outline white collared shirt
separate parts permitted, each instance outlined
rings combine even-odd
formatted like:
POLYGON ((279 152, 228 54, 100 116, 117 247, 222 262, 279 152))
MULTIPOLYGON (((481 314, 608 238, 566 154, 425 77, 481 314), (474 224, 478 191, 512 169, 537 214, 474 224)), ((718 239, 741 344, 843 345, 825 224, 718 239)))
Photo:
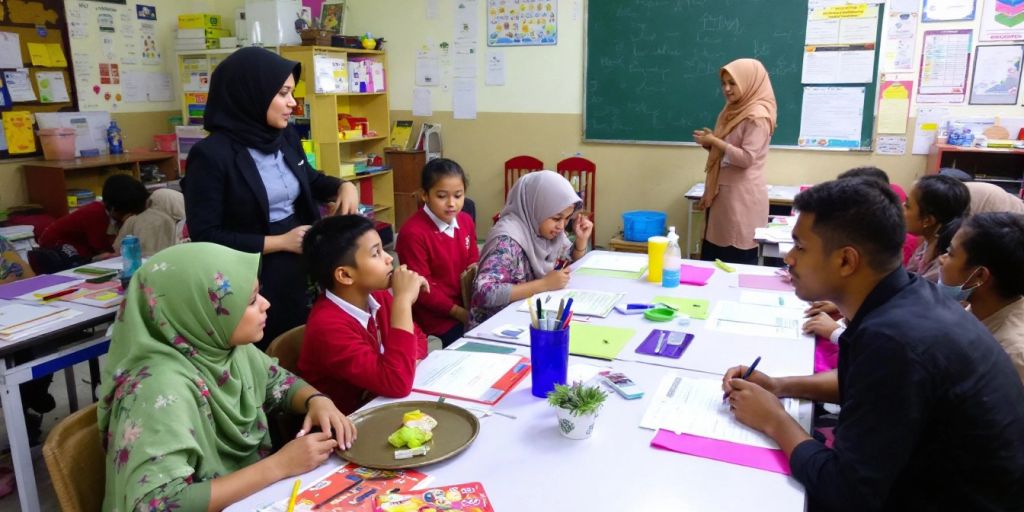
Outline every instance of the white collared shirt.
MULTIPOLYGON (((369 313, 352 305, 344 299, 332 293, 329 289, 325 294, 330 301, 333 302, 344 311, 352 316, 365 329, 370 332, 370 318, 377 318, 377 310, 381 308, 380 303, 375 299, 373 295, 367 297, 367 303, 370 307, 369 313)), ((380 328, 377 333, 370 333, 377 336, 377 340, 380 341, 380 328)))
POLYGON ((455 230, 459 227, 457 219, 457 216, 453 219, 451 224, 446 223, 432 212, 427 205, 423 205, 423 209, 428 216, 434 223, 440 232, 451 238, 455 238, 455 230))

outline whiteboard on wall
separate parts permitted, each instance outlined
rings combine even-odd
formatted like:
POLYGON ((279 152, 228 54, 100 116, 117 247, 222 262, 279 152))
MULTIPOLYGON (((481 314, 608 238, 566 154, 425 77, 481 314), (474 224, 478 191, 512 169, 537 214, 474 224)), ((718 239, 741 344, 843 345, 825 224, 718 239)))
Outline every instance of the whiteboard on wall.
POLYGON ((131 3, 126 5, 82 0, 65 1, 65 12, 68 22, 68 33, 80 111, 138 112, 147 111, 176 110, 174 95, 170 90, 173 86, 165 40, 159 36, 168 30, 161 27, 175 26, 178 13, 168 8, 144 10, 139 8, 153 6, 131 3), (154 12, 158 19, 145 19, 154 12))

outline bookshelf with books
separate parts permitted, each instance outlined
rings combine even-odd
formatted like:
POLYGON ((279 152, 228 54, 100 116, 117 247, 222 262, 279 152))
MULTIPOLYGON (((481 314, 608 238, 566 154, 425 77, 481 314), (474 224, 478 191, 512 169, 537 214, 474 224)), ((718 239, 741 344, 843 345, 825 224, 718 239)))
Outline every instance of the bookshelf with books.
POLYGON ((384 158, 384 150, 388 146, 391 127, 388 96, 385 79, 386 56, 383 51, 317 46, 283 46, 278 49, 282 57, 300 62, 302 66, 302 80, 297 85, 295 94, 302 117, 307 118, 316 161, 316 167, 326 174, 360 182, 361 203, 372 206, 375 220, 395 225, 393 178, 390 168, 383 164, 363 166, 364 162, 374 156, 384 158))

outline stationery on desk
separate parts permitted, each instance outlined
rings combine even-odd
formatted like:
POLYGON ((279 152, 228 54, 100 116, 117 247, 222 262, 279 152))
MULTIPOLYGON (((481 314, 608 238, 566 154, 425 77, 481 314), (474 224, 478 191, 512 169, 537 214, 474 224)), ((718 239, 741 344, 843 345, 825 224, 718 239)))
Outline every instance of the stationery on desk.
POLYGON ((792 284, 784 280, 783 276, 773 274, 773 275, 740 274, 738 277, 738 286, 742 288, 758 289, 776 291, 793 291, 794 288, 792 284))
MULTIPOLYGON (((315 510, 321 512, 365 512, 372 511, 376 496, 390 491, 406 492, 430 480, 424 473, 412 469, 400 470, 381 470, 368 468, 349 463, 339 467, 334 471, 305 488, 295 496, 296 510, 305 511, 315 510)), ((264 505, 259 508, 259 512, 285 512, 290 499, 285 499, 277 502, 264 505)))
POLYGON ((40 293, 44 295, 62 290, 74 286, 68 283, 81 282, 84 280, 74 277, 52 274, 44 274, 6 284, 0 286, 0 299, 8 299, 39 300, 42 296, 36 297, 35 294, 40 293))
POLYGON ((608 360, 614 360, 625 345, 635 334, 635 329, 598 325, 570 323, 569 350, 571 354, 608 360))
POLYGON ((39 333, 47 327, 62 320, 81 314, 81 312, 69 309, 52 306, 25 304, 11 304, 0 307, 0 341, 18 341, 32 336, 39 333))
POLYGON ((719 301, 705 325, 710 329, 750 336, 798 339, 802 336, 801 327, 804 321, 803 309, 746 304, 730 301, 719 301))
MULTIPOLYGON (((712 378, 702 379, 687 377, 677 372, 672 372, 664 376, 641 422, 641 428, 660 430, 652 442, 654 446, 674 451, 780 473, 789 474, 788 460, 775 442, 766 435, 740 423, 721 399, 721 380, 712 378)), ((782 399, 782 404, 787 414, 798 420, 799 401, 791 399, 782 399)))
POLYGON ((613 253, 608 254, 603 253, 599 254, 594 254, 586 258, 582 263, 580 268, 595 269, 624 272, 635 272, 642 273, 648 267, 648 258, 645 256, 632 256, 620 255, 613 253))
POLYGON ((528 358, 513 354, 506 354, 452 350, 431 352, 417 367, 413 387, 413 391, 493 405, 497 403, 529 373, 530 365, 528 358))
POLYGON ((686 264, 682 264, 680 271, 680 284, 684 284, 698 286, 704 286, 715 272, 714 268, 691 265, 686 264))
POLYGON ((679 313, 687 315, 691 318, 702 320, 707 319, 710 306, 710 301, 703 299, 692 299, 679 297, 665 296, 657 296, 652 299, 656 303, 661 303, 677 309, 679 313))
POLYGON ((540 300, 540 310, 546 314, 551 311, 556 313, 561 299, 573 299, 573 314, 580 316, 589 316, 606 317, 614 307, 626 294, 618 293, 573 289, 565 289, 557 291, 540 294, 523 301, 518 310, 524 312, 529 311, 530 307, 528 302, 540 300))
POLYGON ((808 303, 798 298, 793 292, 787 293, 771 293, 746 290, 741 290, 740 295, 739 302, 743 304, 759 305, 763 306, 788 308, 804 310, 808 307, 808 303))

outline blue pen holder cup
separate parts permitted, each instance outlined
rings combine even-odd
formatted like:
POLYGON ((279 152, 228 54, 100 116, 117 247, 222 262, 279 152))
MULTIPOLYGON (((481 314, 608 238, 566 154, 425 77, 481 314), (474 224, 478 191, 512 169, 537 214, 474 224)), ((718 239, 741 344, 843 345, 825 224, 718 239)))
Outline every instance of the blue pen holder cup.
POLYGON ((531 391, 534 396, 546 399, 548 392, 553 391, 556 384, 566 384, 569 348, 569 329, 565 329, 552 331, 537 329, 530 325, 530 347, 532 387, 531 391))

